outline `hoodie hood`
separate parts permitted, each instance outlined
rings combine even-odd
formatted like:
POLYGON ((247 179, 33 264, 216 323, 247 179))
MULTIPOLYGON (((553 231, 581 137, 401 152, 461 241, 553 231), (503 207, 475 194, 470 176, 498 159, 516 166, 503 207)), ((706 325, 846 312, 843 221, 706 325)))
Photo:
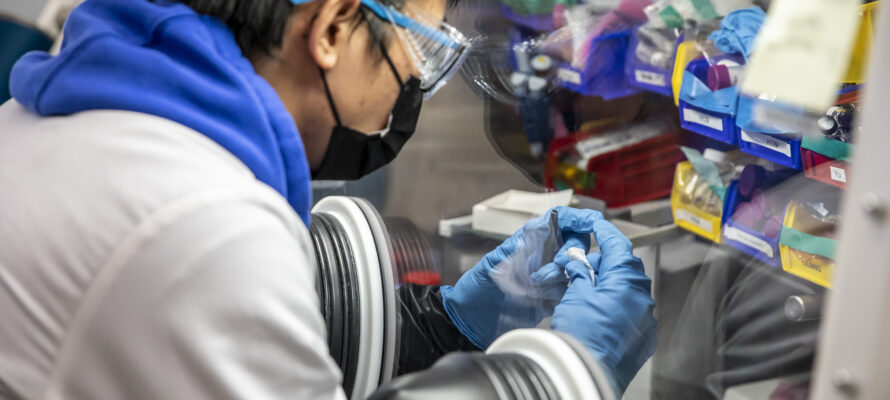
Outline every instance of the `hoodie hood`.
POLYGON ((235 155, 262 181, 283 195, 308 227, 311 203, 310 173, 302 142, 294 121, 271 86, 255 72, 252 65, 242 54, 230 30, 218 19, 196 13, 187 6, 170 1, 126 0, 87 0, 72 12, 64 28, 64 41, 59 55, 53 56, 43 52, 32 52, 20 59, 14 67, 10 79, 11 95, 31 112, 45 116, 66 115, 89 110, 107 109, 133 111, 154 115, 180 123, 208 137, 235 155))

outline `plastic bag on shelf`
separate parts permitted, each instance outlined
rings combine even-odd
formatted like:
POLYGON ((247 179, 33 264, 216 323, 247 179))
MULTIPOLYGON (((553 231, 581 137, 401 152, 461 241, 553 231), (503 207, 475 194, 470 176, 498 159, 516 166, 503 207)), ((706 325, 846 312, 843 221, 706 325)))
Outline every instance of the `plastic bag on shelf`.
POLYGON ((634 49, 634 55, 639 62, 665 70, 670 70, 673 64, 675 47, 680 36, 680 30, 671 28, 656 28, 650 25, 642 25, 636 32, 636 46, 634 49))
POLYGON ((657 0, 643 10, 651 24, 657 28, 682 28, 686 21, 702 22, 725 16, 735 10, 754 6, 753 0, 657 0))

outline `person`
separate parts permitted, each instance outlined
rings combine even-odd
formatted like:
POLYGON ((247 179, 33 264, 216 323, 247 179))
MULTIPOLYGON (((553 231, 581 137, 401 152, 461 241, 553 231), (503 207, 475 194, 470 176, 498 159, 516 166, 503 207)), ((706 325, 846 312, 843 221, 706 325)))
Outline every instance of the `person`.
MULTIPOLYGON (((11 77, 12 100, 0 106, 0 188, 0 316, 0 398, 186 398, 344 398, 340 373, 328 353, 315 285, 315 262, 308 234, 312 178, 355 179, 389 162, 413 133, 423 99, 443 85, 468 47, 464 36, 443 22, 446 6, 444 0, 321 0, 293 3, 286 0, 87 0, 69 15, 60 54, 29 53, 15 65, 11 77), (411 40, 417 33, 436 40, 411 40)), ((569 261, 564 251, 524 270, 533 286, 557 300, 550 326, 583 345, 608 373, 616 391, 620 393, 655 348, 650 283, 626 239, 597 212, 562 208, 555 210, 567 245, 590 251, 589 233, 595 236, 601 251, 588 256, 594 275, 579 261, 569 261)), ((401 352, 402 373, 425 374, 443 353, 485 349, 500 333, 498 320, 523 307, 494 278, 521 253, 534 251, 544 219, 535 219, 484 258, 452 287, 405 286, 399 289, 406 341, 428 345, 429 352, 401 352)), ((400 377, 380 393, 399 392, 400 377)))

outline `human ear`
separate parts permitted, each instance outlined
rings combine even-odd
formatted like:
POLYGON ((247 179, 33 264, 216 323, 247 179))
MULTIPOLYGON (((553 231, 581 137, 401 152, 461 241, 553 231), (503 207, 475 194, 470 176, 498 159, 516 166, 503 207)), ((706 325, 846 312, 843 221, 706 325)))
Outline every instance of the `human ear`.
POLYGON ((344 40, 348 40, 351 27, 350 26, 354 21, 359 5, 359 0, 320 0, 321 4, 314 10, 315 14, 310 25, 307 44, 309 53, 319 67, 326 71, 332 69, 338 61, 338 49, 344 40))

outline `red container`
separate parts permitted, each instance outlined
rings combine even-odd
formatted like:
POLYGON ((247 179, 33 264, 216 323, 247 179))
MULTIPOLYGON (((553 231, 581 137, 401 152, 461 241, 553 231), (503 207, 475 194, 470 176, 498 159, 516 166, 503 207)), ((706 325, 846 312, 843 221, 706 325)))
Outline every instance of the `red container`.
POLYGON ((681 140, 679 132, 668 133, 591 158, 587 163, 586 172, 592 175, 593 184, 588 187, 580 187, 569 182, 562 182, 557 171, 559 165, 558 154, 573 151, 575 144, 585 136, 581 133, 568 137, 558 139, 551 144, 546 167, 545 184, 548 189, 558 189, 557 184, 574 188, 576 193, 598 198, 604 200, 609 207, 621 207, 669 196, 673 180, 675 166, 682 158, 678 150, 681 140))
POLYGON ((849 169, 850 165, 848 162, 834 159, 805 148, 801 148, 801 154, 804 167, 805 176, 842 189, 845 188, 850 175, 849 169))
MULTIPOLYGON (((802 145, 801 150, 801 155, 805 176, 812 179, 843 189, 845 188, 850 176, 850 162, 830 157, 812 150, 802 145)), ((843 89, 838 97, 836 105, 859 102, 860 86, 854 86, 843 89)))

